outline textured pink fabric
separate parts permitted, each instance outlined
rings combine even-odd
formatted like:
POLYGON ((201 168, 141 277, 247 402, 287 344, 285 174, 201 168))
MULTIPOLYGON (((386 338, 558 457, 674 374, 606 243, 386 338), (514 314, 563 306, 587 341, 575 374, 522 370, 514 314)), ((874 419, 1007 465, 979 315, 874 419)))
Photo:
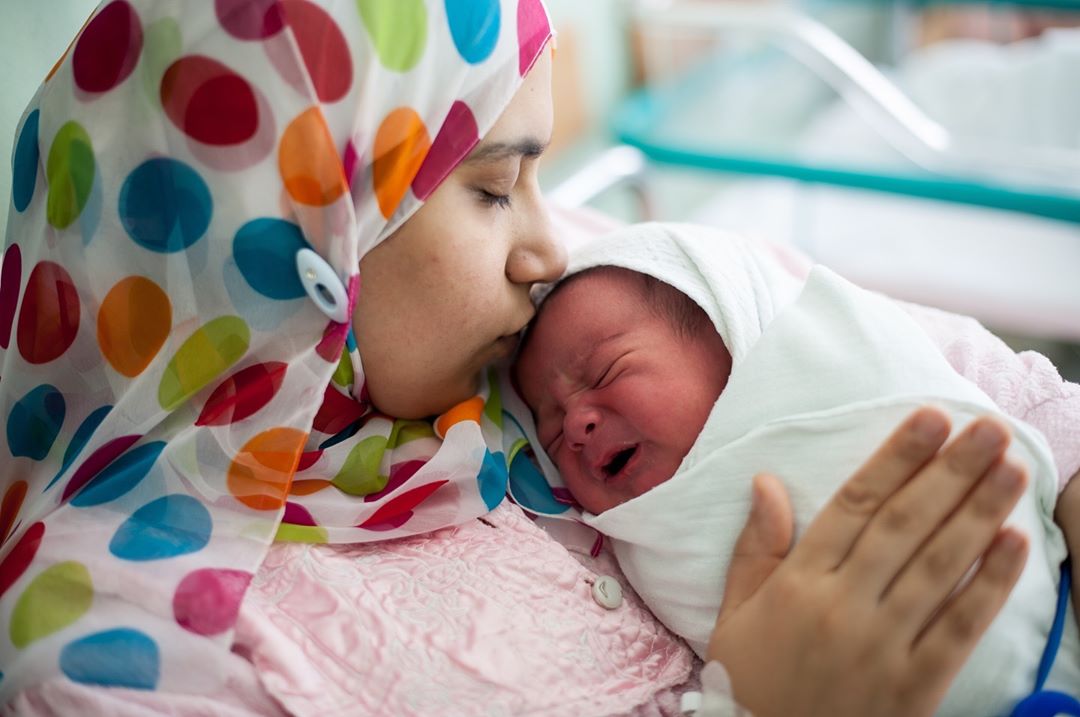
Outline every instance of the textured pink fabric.
POLYGON ((901 303, 911 316, 919 322, 956 371, 974 383, 990 397, 1002 411, 1037 428, 1046 438, 1053 453, 1059 474, 1059 492, 1080 469, 1080 385, 1064 381, 1052 363, 1041 354, 1031 351, 1016 353, 974 319, 918 305, 901 303))
POLYGON ((625 712, 650 699, 658 691, 688 679, 691 654, 654 619, 632 593, 615 611, 600 607, 589 597, 592 574, 513 505, 504 504, 480 521, 418 537, 381 544, 342 546, 276 545, 254 579, 241 613, 236 639, 238 649, 250 657, 268 691, 296 715, 604 715, 625 712))
POLYGON ((61 678, 52 679, 20 693, 0 708, 0 715, 7 717, 144 717, 151 715, 168 715, 175 717, 286 717, 287 713, 265 692, 249 662, 235 656, 224 663, 220 684, 198 695, 108 687, 92 687, 61 678))

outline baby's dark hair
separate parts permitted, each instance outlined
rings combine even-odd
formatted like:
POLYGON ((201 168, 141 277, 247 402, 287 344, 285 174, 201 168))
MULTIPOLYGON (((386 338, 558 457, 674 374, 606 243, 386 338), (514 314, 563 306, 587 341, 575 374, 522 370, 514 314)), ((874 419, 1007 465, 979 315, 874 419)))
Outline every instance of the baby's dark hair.
MULTIPOLYGON (((712 321, 704 310, 688 296, 671 285, 645 273, 614 266, 605 265, 586 269, 563 280, 545 297, 545 303, 567 287, 586 277, 607 275, 618 276, 630 276, 636 278, 639 289, 639 297, 654 316, 667 322, 681 339, 691 339, 699 336, 704 332, 715 331, 712 321)), ((528 342, 528 330, 521 346, 528 342)))

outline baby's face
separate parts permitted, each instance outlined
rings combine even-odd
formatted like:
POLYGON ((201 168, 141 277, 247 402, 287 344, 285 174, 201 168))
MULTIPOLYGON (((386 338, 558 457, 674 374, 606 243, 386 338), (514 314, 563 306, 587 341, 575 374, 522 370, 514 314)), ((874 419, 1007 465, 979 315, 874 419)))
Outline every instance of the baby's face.
POLYGON ((590 274, 561 289, 545 303, 515 369, 519 389, 535 416, 539 441, 558 468, 567 487, 584 508, 595 515, 640 495, 672 477, 698 436, 728 378, 731 358, 715 329, 690 339, 679 336, 667 320, 645 306, 639 278, 627 271, 590 274))

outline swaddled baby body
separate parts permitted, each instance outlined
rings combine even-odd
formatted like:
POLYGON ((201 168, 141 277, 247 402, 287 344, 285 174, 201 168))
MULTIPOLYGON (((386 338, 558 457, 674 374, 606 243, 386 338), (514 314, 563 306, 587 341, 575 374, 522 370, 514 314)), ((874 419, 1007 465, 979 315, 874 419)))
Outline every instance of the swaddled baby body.
MULTIPOLYGON (((957 430, 979 414, 1000 413, 984 394, 956 373, 912 319, 889 300, 858 288, 820 267, 804 283, 788 274, 751 243, 701 228, 672 225, 642 225, 617 232, 572 257, 569 275, 546 299, 515 364, 515 379, 536 420, 537 437, 592 526, 610 538, 624 573, 655 613, 702 655, 721 601, 727 554, 747 517, 751 474, 764 469, 779 475, 788 485, 800 531, 838 486, 832 476, 850 474, 913 407, 932 401, 948 411, 957 430)), ((1009 421, 1015 437, 1010 453, 1028 467, 1031 483, 1009 520, 1029 534, 1031 553, 1020 583, 961 673, 938 713, 952 715, 1002 715, 1031 690, 1055 613, 1059 564, 1066 554, 1064 538, 1052 519, 1057 492, 1057 473, 1049 447, 1039 432, 1020 422, 1009 421)), ((1070 610, 1064 642, 1047 685, 1075 694, 1080 683, 1080 639, 1070 610)))

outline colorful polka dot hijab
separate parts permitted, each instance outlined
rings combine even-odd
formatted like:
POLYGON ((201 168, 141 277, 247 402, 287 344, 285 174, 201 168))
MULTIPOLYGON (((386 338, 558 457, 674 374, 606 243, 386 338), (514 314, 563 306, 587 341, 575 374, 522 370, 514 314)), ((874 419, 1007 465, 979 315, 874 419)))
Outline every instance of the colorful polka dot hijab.
POLYGON ((551 36, 542 0, 204 0, 111 0, 96 10, 40 89, 18 127, 13 154, 13 196, 0 273, 0 621, 0 699, 56 674, 83 684, 190 692, 208 690, 228 649, 243 592, 273 539, 357 543, 422 533, 477 517, 504 500, 510 464, 526 444, 517 425, 504 425, 500 383, 490 374, 480 394, 433 421, 400 421, 374 412, 365 399, 362 368, 349 321, 328 317, 298 258, 305 255, 339 281, 338 309, 351 309, 362 287, 358 260, 405 221, 494 124, 551 36))

